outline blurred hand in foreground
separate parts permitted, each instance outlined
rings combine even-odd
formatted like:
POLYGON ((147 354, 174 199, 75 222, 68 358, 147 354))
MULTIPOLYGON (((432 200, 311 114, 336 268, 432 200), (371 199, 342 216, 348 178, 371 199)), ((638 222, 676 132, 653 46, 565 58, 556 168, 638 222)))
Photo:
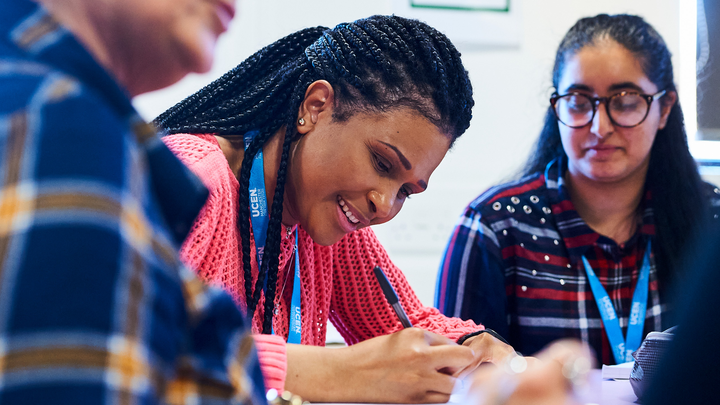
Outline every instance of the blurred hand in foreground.
POLYGON ((588 347, 575 340, 560 340, 550 345, 537 354, 536 358, 527 358, 520 356, 511 356, 496 367, 488 366, 480 367, 472 377, 472 383, 469 396, 473 403, 479 405, 535 405, 576 404, 575 391, 587 385, 587 375, 594 365, 594 359, 588 347))

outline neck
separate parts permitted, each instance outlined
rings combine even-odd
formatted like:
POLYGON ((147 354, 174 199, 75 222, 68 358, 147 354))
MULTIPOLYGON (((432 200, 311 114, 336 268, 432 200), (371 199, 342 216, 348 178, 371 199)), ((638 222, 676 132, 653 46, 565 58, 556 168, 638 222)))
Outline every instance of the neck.
POLYGON ((638 213, 638 208, 643 197, 646 169, 639 173, 621 181, 605 183, 592 180, 578 173, 574 173, 569 169, 565 178, 572 202, 581 218, 595 231, 614 240, 618 244, 624 244, 636 232, 638 213))
MULTIPOLYGON (((277 174, 280 167, 282 155, 282 148, 285 136, 285 128, 281 127, 262 147, 263 159, 263 168, 268 208, 269 210, 272 204, 277 183, 277 174)), ((244 142, 241 137, 237 137, 238 140, 215 136, 224 154, 235 177, 239 179, 241 166, 244 159, 244 142)), ((290 205, 288 201, 288 191, 286 186, 283 205, 282 223, 287 227, 295 226, 298 222, 291 213, 290 205)))

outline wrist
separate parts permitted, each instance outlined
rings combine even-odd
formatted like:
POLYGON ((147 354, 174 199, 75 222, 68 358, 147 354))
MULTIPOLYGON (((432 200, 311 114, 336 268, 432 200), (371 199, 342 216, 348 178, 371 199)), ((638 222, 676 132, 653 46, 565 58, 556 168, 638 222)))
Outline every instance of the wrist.
POLYGON ((464 344, 473 338, 486 333, 490 335, 508 346, 510 344, 499 334, 492 329, 486 328, 486 329, 474 332, 461 336, 457 341, 458 344, 462 345, 464 344))

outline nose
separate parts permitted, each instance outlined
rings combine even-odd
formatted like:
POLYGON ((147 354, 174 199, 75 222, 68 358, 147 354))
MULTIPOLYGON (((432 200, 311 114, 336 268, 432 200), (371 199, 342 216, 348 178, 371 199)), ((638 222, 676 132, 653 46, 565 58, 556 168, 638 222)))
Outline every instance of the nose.
POLYGON ((591 132, 597 136, 602 139, 608 136, 614 129, 613 124, 607 112, 606 105, 601 102, 598 106, 594 117, 591 123, 591 132))
POLYGON ((390 219, 393 212, 395 201, 395 195, 389 190, 373 190, 368 193, 368 200, 371 212, 374 214, 372 219, 383 221, 383 222, 390 219))

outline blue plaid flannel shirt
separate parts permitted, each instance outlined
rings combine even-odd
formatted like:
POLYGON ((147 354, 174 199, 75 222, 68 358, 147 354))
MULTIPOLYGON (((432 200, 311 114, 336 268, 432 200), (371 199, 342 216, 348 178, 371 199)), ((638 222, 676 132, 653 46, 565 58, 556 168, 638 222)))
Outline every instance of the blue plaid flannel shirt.
POLYGON ((0 403, 24 404, 69 403, 76 404, 231 403, 254 404, 265 402, 262 378, 245 319, 227 294, 206 286, 178 261, 177 247, 189 229, 208 192, 159 140, 151 126, 140 120, 127 95, 66 29, 59 25, 43 8, 28 0, 4 0, 0 14, 0 403))

